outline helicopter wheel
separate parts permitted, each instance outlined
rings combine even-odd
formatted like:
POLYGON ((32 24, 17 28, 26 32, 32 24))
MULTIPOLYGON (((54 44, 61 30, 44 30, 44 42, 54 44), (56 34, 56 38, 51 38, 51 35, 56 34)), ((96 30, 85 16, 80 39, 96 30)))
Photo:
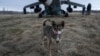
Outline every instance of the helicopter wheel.
POLYGON ((40 12, 42 10, 39 6, 39 8, 35 8, 34 11, 36 13, 40 12))
POLYGON ((90 2, 87 6, 87 15, 90 15, 91 13, 91 8, 92 6, 90 2))
POLYGON ((27 14, 26 9, 25 7, 23 10, 24 14, 27 14))
POLYGON ((40 18, 42 18, 45 13, 45 11, 43 11, 37 16, 40 18))
POLYGON ((43 17, 42 14, 39 14, 38 17, 41 18, 43 17))
POLYGON ((67 9, 67 10, 69 13, 73 12, 73 9, 69 6, 67 9))
POLYGON ((60 11, 64 14, 67 13, 63 10, 60 11))
POLYGON ((69 16, 68 13, 65 13, 65 17, 68 17, 69 16))
POLYGON ((63 10, 61 10, 61 11, 64 16, 64 17, 68 17, 69 16, 68 13, 67 13, 63 10))
POLYGON ((85 7, 83 7, 82 11, 82 15, 86 14, 85 13, 85 7))

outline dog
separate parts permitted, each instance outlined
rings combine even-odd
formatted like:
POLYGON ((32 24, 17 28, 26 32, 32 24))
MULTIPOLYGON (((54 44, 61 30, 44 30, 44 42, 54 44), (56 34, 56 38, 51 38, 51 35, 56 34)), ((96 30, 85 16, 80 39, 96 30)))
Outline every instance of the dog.
MULTIPOLYGON (((66 22, 62 21, 59 23, 56 22, 49 19, 45 20, 44 19, 43 26, 43 30, 42 34, 43 32, 42 39, 42 45, 44 45, 44 40, 47 39, 48 39, 48 46, 47 44, 48 50, 48 56, 52 56, 51 51, 51 49, 52 39, 56 41, 54 42, 56 42, 58 46, 56 47, 59 48, 60 47, 60 43, 59 42, 61 41, 61 37, 65 24, 65 23, 66 22), (49 25, 46 23, 49 22, 49 25)), ((58 49, 58 51, 59 51, 59 50, 58 49)))

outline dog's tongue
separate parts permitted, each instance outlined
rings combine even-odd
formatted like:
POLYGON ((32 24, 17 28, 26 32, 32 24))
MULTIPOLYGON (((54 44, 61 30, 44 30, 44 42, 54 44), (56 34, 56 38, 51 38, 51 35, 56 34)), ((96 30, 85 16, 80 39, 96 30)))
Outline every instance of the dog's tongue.
POLYGON ((54 34, 61 34, 61 31, 54 31, 54 34))
POLYGON ((61 34, 61 31, 56 32, 59 34, 61 34))

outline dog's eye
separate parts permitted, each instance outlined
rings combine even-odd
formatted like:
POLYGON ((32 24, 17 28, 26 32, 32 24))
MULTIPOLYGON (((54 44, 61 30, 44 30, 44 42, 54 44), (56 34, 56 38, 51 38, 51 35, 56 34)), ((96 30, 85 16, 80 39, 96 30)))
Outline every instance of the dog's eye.
POLYGON ((57 30, 56 26, 54 29, 57 30))
POLYGON ((61 28, 57 29, 60 30, 61 30, 61 28))

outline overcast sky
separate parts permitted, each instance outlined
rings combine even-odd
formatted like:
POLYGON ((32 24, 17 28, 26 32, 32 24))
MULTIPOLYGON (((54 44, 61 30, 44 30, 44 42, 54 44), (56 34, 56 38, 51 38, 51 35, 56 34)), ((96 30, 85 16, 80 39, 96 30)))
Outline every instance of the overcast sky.
MULTIPOLYGON (((37 0, 0 0, 0 10, 4 10, 2 9, 5 8, 5 10, 9 10, 18 11, 22 11, 24 6, 29 4, 32 3, 39 1, 37 0)), ((71 1, 82 4, 87 5, 89 3, 93 4, 92 5, 92 9, 95 10, 100 10, 100 0, 71 0, 71 1)), ((65 9, 65 6, 64 8, 65 5, 63 5, 62 8, 65 9)), ((80 8, 77 8, 77 10, 80 10, 80 8)), ((68 6, 66 6, 66 7, 67 7, 68 6)))

